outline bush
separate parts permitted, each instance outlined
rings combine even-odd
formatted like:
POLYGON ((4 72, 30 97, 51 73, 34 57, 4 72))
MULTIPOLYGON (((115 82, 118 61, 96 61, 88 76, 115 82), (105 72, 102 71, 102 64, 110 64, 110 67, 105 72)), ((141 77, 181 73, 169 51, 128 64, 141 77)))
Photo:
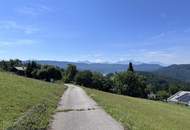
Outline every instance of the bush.
POLYGON ((120 94, 127 95, 135 97, 143 97, 143 98, 147 97, 146 88, 146 84, 144 82, 144 78, 131 71, 127 71, 129 72, 123 72, 119 73, 114 76, 114 84, 116 87, 116 92, 120 94))
POLYGON ((159 100, 165 101, 169 96, 169 95, 166 91, 162 90, 163 91, 158 91, 156 94, 156 98, 159 100))
POLYGON ((94 72, 92 78, 92 84, 93 88, 95 88, 103 91, 110 92, 111 92, 111 91, 113 87, 112 88, 113 85, 112 80, 111 82, 110 77, 107 76, 103 76, 103 74, 96 72, 94 72))
POLYGON ((38 70, 36 76, 38 79, 46 80, 47 81, 51 81, 53 79, 54 80, 58 80, 62 79, 62 74, 60 70, 61 69, 56 68, 52 66, 42 66, 44 67, 40 67, 42 68, 38 70))
POLYGON ((57 68, 53 67, 50 67, 47 69, 48 75, 49 80, 54 79, 54 80, 58 80, 62 79, 62 75, 61 71, 57 68))
POLYGON ((74 65, 69 64, 66 70, 65 69, 64 82, 66 83, 70 83, 74 81, 76 79, 74 79, 77 73, 77 67, 74 65))
POLYGON ((87 70, 85 71, 78 72, 75 78, 76 85, 77 84, 82 85, 87 87, 91 87, 92 85, 92 80, 93 82, 92 77, 92 72, 87 70))

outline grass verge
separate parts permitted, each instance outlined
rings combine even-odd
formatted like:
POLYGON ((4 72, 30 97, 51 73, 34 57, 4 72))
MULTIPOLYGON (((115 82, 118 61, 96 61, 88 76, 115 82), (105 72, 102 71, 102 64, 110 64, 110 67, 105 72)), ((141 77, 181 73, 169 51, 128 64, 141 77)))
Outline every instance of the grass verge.
POLYGON ((65 87, 62 85, 53 84, 31 79, 26 78, 7 73, 1 72, 0 73, 0 130, 8 129, 21 130, 33 130, 46 129, 49 123, 49 120, 56 107, 61 95, 63 94, 65 87))
POLYGON ((100 91, 92 89, 86 88, 84 88, 87 93, 100 105, 113 117, 117 120, 121 122, 128 130, 189 130, 190 128, 190 108, 188 107, 160 102, 153 101, 125 96, 117 95, 100 91))

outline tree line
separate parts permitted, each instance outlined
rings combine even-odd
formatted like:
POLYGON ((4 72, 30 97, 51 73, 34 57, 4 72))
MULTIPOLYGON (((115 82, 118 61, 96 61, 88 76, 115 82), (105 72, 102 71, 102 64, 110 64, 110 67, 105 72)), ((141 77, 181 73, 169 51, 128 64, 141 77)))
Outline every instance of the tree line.
POLYGON ((121 72, 119 73, 114 73, 116 74, 111 73, 106 75, 104 75, 101 73, 96 72, 92 72, 88 70, 82 71, 78 71, 76 66, 74 65, 68 65, 68 67, 65 71, 64 82, 69 83, 75 83, 79 85, 104 91, 109 92, 136 97, 147 98, 148 93, 146 85, 144 81, 144 77, 139 75, 136 73, 134 71, 132 63, 130 63, 129 66, 128 71, 121 72))
POLYGON ((129 63, 129 66, 127 71, 112 73, 111 73, 104 75, 102 73, 89 71, 90 70, 80 71, 76 69, 78 68, 74 65, 68 65, 67 69, 65 71, 64 78, 64 82, 69 83, 73 83, 87 87, 96 89, 104 91, 118 94, 131 96, 135 97, 148 98, 148 99, 166 101, 167 98, 172 95, 179 91, 183 90, 186 91, 190 91, 190 87, 189 89, 190 84, 180 81, 166 77, 164 77, 150 73, 146 72, 136 72, 133 67, 132 63, 129 63))
POLYGON ((10 59, 12 60, 6 61, 4 61, 4 60, 0 62, 0 69, 4 71, 12 72, 17 74, 31 78, 40 79, 40 80, 49 81, 49 82, 52 81, 52 82, 56 80, 61 80, 63 76, 64 70, 58 67, 53 66, 49 65, 42 65, 38 64, 34 61, 29 61, 25 62, 25 63, 17 59, 15 60, 10 59), (19 66, 21 69, 22 70, 18 70, 19 66))
POLYGON ((73 83, 87 87, 109 92, 126 95, 137 97, 141 97, 146 98, 148 93, 148 91, 146 91, 146 85, 144 82, 144 78, 136 73, 135 73, 131 62, 129 65, 128 71, 119 73, 103 75, 102 73, 97 72, 93 72, 89 70, 81 71, 79 71, 75 65, 69 64, 67 68, 65 70, 58 67, 53 66, 49 65, 42 65, 38 64, 34 61, 29 61, 25 62, 25 63, 17 59, 16 60, 2 61, 0 63, 0 68, 5 71, 13 72, 27 77, 32 78, 48 81, 62 80, 66 83, 73 83), (25 69, 23 69, 23 73, 17 73, 20 72, 14 68, 16 67, 25 67, 25 69))

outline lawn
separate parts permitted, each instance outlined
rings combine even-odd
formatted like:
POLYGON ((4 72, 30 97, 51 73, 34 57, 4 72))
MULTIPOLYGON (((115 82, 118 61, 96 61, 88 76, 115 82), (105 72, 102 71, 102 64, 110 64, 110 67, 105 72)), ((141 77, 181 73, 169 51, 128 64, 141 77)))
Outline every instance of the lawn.
MULTIPOLYGON (((52 113, 56 107, 58 101, 60 97, 63 93, 65 88, 64 89, 63 85, 58 85, 32 79, 30 79, 23 77, 17 76, 13 74, 2 72, 0 72, 0 130, 5 129, 13 125, 14 122, 14 125, 18 126, 18 124, 26 125, 30 124, 35 125, 35 128, 43 128, 47 127, 50 118, 52 113)), ((27 129, 28 126, 23 126, 27 129)), ((19 125, 20 129, 22 128, 19 125)))
POLYGON ((102 106, 105 110, 107 112, 113 117, 117 120, 121 122, 128 130, 190 130, 190 109, 189 107, 172 104, 165 103, 161 102, 146 100, 144 99, 134 98, 126 96, 116 95, 104 92, 92 89, 84 88, 89 95, 95 100, 96 100, 98 104, 102 106))

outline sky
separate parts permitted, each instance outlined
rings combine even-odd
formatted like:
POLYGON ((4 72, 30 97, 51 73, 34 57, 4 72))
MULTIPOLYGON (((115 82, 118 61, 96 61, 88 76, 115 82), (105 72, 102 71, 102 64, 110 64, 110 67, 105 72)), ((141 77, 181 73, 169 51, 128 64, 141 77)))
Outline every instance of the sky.
POLYGON ((87 60, 93 62, 113 62, 131 60, 149 63, 155 63, 159 62, 165 64, 190 64, 190 2, 189 0, 0 0, 0 59, 13 59, 18 58, 22 60, 48 60, 71 61, 83 61, 87 60))

